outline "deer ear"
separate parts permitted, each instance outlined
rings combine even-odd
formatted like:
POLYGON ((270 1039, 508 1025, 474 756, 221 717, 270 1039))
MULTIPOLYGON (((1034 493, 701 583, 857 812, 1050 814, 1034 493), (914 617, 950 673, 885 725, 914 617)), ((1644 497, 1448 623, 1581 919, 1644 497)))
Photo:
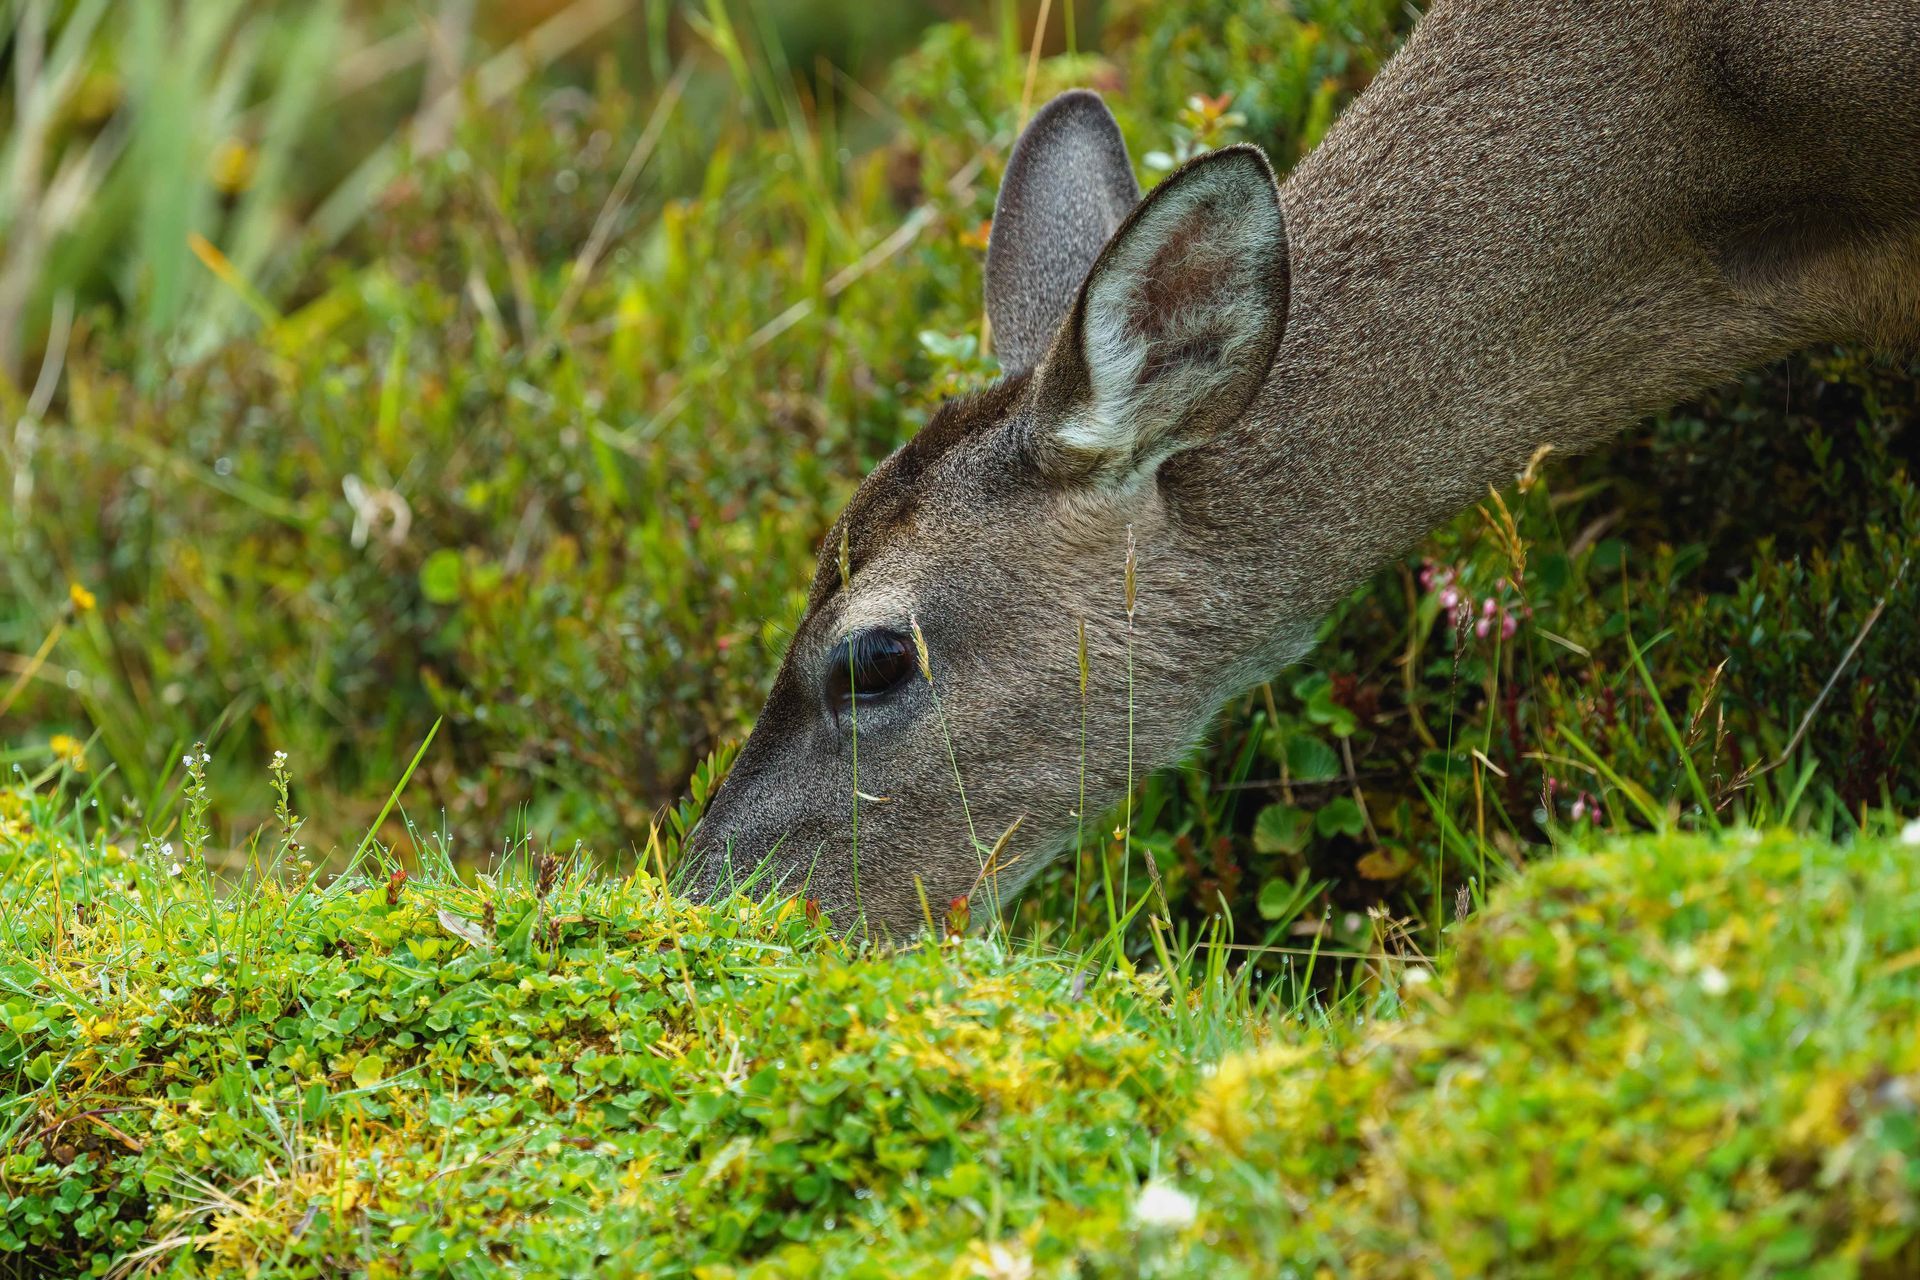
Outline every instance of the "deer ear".
POLYGON ((1008 374, 1025 372, 1039 362, 1093 262, 1139 199, 1139 190, 1119 128, 1097 93, 1076 89, 1056 97, 1036 114, 1014 146, 996 201, 985 266, 985 300, 996 349, 1008 374))
POLYGON ((1094 265, 1038 374, 1036 454, 1044 470, 1061 479, 1117 484, 1152 471, 1171 454, 1206 440, 1241 417, 1264 381, 1286 325, 1290 281, 1287 240, 1276 180, 1260 150, 1242 144, 1203 155, 1168 177, 1126 220, 1094 265))

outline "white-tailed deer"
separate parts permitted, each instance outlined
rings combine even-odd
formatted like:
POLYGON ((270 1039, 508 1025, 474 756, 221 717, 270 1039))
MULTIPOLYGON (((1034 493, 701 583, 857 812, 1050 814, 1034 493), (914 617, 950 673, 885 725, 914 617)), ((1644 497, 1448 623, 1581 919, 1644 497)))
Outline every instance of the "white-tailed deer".
POLYGON ((757 725, 694 839, 691 887, 804 893, 898 934, 923 919, 916 876, 936 909, 976 887, 987 850, 1019 821, 1000 853, 999 890, 1015 891, 1074 834, 1084 761, 1088 818, 1116 802, 1128 781, 1130 648, 1132 760, 1141 769, 1170 763, 1192 744, 1221 704, 1303 655, 1319 616, 1357 582, 1465 504, 1512 480, 1541 446, 1576 452, 1718 380, 1812 342, 1920 343, 1920 4, 1912 0, 1439 0, 1393 60, 1281 188, 1258 149, 1236 146, 1192 160, 1141 201, 1118 129, 1094 94, 1071 92, 1041 110, 1016 144, 998 197, 986 267, 986 304, 1006 378, 951 404, 866 480, 824 543, 810 601, 757 725), (1130 538, 1138 544, 1135 610, 1124 579, 1130 538), (1082 755, 1081 626, 1089 668, 1082 755))

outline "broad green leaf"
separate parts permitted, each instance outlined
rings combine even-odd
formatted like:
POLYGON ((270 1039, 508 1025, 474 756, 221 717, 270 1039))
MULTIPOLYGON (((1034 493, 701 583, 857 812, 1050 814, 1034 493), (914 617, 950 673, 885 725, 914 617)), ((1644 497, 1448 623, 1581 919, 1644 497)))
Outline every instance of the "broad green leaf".
POLYGON ((1310 813, 1297 807, 1276 802, 1265 807, 1256 818, 1253 833, 1253 843, 1257 852, 1264 854, 1299 853, 1305 846, 1314 824, 1310 813))

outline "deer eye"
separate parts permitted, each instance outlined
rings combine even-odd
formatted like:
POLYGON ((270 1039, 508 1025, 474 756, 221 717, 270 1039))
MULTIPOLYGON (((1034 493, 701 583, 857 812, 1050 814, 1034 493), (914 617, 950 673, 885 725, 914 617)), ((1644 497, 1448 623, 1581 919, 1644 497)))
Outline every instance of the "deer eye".
POLYGON ((835 711, 845 710, 856 702, 874 701, 891 693, 908 679, 915 667, 911 643, 906 637, 888 630, 868 630, 842 639, 829 656, 824 684, 835 711))

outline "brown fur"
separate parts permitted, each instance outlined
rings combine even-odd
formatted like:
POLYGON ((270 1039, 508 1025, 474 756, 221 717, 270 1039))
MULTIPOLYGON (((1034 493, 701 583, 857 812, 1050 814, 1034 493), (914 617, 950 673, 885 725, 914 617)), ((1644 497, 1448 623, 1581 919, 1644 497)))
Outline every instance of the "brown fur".
MULTIPOLYGON (((693 888, 708 893, 751 871, 898 934, 921 920, 916 875, 935 907, 976 887, 984 847, 1021 819, 994 891, 1012 892, 1073 835, 1081 761, 1077 628, 1085 623, 1092 676, 1085 707, 1087 808, 1096 816, 1125 790, 1129 652, 1137 768, 1169 764, 1193 743, 1222 701, 1302 656, 1318 616, 1358 581, 1460 507, 1513 478, 1540 446, 1579 451, 1708 384, 1812 342, 1920 343, 1920 4, 1823 0, 1439 0, 1402 50, 1278 193, 1286 218, 1261 263, 1222 224, 1114 237, 1042 354, 1036 326, 1111 228, 1109 207, 1060 217, 1111 140, 1084 95, 1034 122, 1001 197, 994 236, 1045 225, 1062 246, 1008 239, 989 278, 989 311, 1022 333, 1018 377, 950 409, 869 479, 844 518, 855 563, 851 593, 839 589, 837 527, 824 550, 809 609, 752 738, 698 833, 693 888), (922 626, 934 672, 859 715, 859 790, 858 854, 851 834, 853 734, 822 702, 823 659, 848 628, 922 626), (1139 310, 1095 306, 1111 334, 1153 345, 1130 394, 1096 406, 1087 302, 1097 278, 1139 310), (1130 282, 1110 264, 1182 259, 1188 241, 1222 255, 1130 282), (1129 529, 1139 548, 1138 612, 1128 619, 1122 582, 1129 529)), ((1207 218, 1206 181, 1247 210, 1255 175, 1231 156, 1172 177, 1142 206, 1207 218)), ((1099 190, 1124 191, 1132 176, 1109 173, 1099 190)))

